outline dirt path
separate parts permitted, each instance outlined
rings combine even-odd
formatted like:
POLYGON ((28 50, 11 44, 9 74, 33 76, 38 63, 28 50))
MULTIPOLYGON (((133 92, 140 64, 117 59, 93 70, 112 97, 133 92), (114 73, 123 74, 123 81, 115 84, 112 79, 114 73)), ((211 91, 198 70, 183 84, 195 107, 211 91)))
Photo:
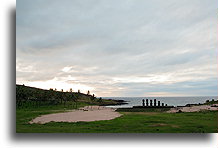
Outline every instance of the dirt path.
POLYGON ((109 120, 116 118, 121 116, 121 114, 117 112, 115 112, 115 110, 111 108, 102 107, 98 106, 87 106, 83 108, 78 109, 80 110, 76 110, 69 112, 61 113, 57 113, 45 115, 40 116, 30 121, 31 125, 33 123, 43 124, 54 121, 55 122, 74 122, 83 121, 87 122, 90 121, 109 120))

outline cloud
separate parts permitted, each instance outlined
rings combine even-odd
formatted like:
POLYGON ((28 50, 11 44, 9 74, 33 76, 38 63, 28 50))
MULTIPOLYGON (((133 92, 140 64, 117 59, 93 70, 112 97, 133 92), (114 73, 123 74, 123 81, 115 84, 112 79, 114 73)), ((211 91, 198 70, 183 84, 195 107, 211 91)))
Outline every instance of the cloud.
POLYGON ((217 61, 217 8, 218 2, 215 0, 210 1, 198 0, 189 0, 178 1, 168 0, 164 1, 158 0, 151 1, 119 0, 113 0, 109 1, 103 0, 92 0, 86 1, 72 0, 40 0, 32 2, 25 0, 19 0, 17 3, 16 37, 17 59, 16 63, 17 83, 25 83, 38 86, 43 87, 51 81, 53 86, 48 87, 57 87, 59 83, 69 86, 76 86, 75 89, 80 86, 84 88, 90 88, 96 93, 101 96, 145 96, 146 94, 199 95, 217 95, 217 83, 217 61), (191 83, 196 85, 188 89, 185 87, 191 83), (174 89, 176 87, 181 89, 174 89))

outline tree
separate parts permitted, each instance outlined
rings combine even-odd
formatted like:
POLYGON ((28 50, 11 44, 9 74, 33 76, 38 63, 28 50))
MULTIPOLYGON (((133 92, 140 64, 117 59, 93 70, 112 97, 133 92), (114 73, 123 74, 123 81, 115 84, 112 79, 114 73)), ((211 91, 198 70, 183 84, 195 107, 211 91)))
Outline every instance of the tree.
POLYGON ((91 101, 93 102, 95 98, 95 97, 94 93, 91 97, 91 101))
MULTIPOLYGON (((101 96, 98 100, 98 101, 101 106, 102 102, 103 102, 101 96)), ((97 108, 100 109, 100 106, 97 108)))
POLYGON ((102 98, 100 97, 98 101, 98 102, 102 102, 102 98))
POLYGON ((60 101, 61 99, 61 105, 63 103, 63 99, 64 95, 63 97, 64 93, 63 95, 63 89, 61 89, 61 93, 59 93, 60 101))

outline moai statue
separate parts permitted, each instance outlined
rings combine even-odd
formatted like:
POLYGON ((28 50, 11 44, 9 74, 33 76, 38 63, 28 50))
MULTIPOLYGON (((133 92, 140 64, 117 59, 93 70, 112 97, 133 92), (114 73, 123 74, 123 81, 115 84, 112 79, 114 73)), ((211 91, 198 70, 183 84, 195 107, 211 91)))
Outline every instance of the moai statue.
POLYGON ((142 103, 143 108, 145 105, 145 100, 143 98, 142 103))
POLYGON ((149 106, 149 103, 147 98, 146 101, 146 106, 149 106))
POLYGON ((154 106, 156 106, 156 99, 154 99, 154 106))
POLYGON ((150 106, 152 106, 152 100, 150 100, 150 106))
POLYGON ((164 105, 167 106, 167 104, 164 105))
POLYGON ((164 103, 162 103, 162 106, 164 106, 164 103))
POLYGON ((158 101, 158 105, 160 108, 160 101, 158 101))

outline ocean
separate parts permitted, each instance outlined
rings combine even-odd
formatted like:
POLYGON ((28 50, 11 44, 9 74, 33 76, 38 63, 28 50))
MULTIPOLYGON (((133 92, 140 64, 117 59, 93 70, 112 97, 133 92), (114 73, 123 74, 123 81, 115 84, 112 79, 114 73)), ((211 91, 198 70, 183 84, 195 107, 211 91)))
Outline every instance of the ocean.
MULTIPOLYGON (((156 99, 157 101, 161 101, 161 103, 167 104, 169 106, 182 106, 188 104, 192 104, 205 103, 207 99, 211 101, 212 99, 217 100, 218 98, 218 96, 197 96, 195 97, 104 97, 102 98, 109 99, 120 100, 124 100, 128 102, 128 104, 123 105, 109 106, 107 107, 119 108, 128 107, 137 106, 141 106, 142 104, 142 99, 152 99, 152 100, 156 99)), ((150 105, 150 100, 149 103, 150 105)))

